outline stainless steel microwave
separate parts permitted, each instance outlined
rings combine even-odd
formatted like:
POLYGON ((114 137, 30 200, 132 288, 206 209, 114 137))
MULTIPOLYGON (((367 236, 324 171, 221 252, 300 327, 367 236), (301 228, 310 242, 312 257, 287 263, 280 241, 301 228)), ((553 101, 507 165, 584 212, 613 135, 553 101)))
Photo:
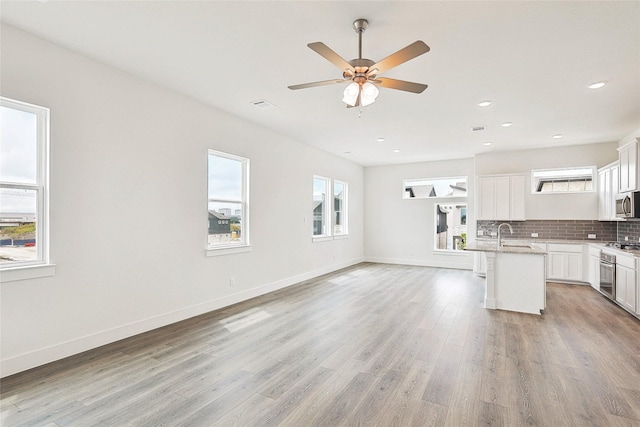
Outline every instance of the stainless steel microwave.
POLYGON ((618 194, 616 197, 615 207, 616 211, 616 218, 640 218, 640 192, 636 191, 637 192, 631 192, 618 194))

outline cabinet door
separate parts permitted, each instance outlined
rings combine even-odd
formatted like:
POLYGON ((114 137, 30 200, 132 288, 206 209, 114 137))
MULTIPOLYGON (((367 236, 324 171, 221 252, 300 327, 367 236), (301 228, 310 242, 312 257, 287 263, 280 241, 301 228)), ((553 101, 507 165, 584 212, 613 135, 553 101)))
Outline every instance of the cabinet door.
POLYGON ((581 281, 583 277, 582 270, 582 261, 583 255, 574 253, 567 253, 565 260, 565 279, 570 280, 581 281))
POLYGON ((510 179, 510 220, 525 220, 525 176, 512 176, 510 179))
POLYGON ((495 219, 500 220, 509 220, 511 217, 510 188, 510 177, 507 176, 503 177, 498 177, 494 178, 495 183, 494 190, 495 215, 495 219))
POLYGON ((600 260, 598 256, 589 256, 589 282, 594 289, 599 290, 599 266, 600 260))
POLYGON ((551 279, 564 279, 564 266, 566 257, 566 253, 557 253, 549 252, 547 255, 547 277, 551 279))
POLYGON ((635 313, 636 307, 636 285, 635 270, 633 270, 623 266, 617 266, 616 273, 616 301, 620 303, 624 308, 635 313))
POLYGON ((611 217, 611 169, 606 169, 599 172, 598 177, 598 216, 599 220, 609 220, 611 217))
POLYGON ((609 209, 610 214, 609 219, 616 220, 616 214, 615 201, 618 194, 619 184, 619 166, 615 166, 611 168, 611 183, 610 187, 611 193, 609 197, 610 207, 610 211, 609 209))
POLYGON ((493 178, 478 178, 478 185, 478 217, 479 220, 491 220, 495 219, 495 214, 494 207, 495 209, 494 192, 495 194, 494 185, 495 183, 493 178))
POLYGON ((637 142, 633 142, 623 147, 619 150, 620 171, 619 178, 619 192, 635 191, 637 186, 636 180, 637 178, 637 142))

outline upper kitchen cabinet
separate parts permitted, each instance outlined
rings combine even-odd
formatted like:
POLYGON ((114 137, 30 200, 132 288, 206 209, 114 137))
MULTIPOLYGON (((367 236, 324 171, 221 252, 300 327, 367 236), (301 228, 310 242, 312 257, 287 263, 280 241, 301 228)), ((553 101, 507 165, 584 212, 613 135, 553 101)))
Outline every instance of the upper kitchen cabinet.
POLYGON ((598 219, 604 221, 617 220, 615 209, 615 199, 618 193, 619 184, 618 181, 620 172, 619 171, 619 162, 614 162, 598 170, 598 219))
POLYGON ((638 157, 638 139, 618 148, 619 162, 619 191, 620 193, 632 191, 637 191, 640 187, 638 184, 638 164, 639 166, 638 157))
POLYGON ((522 175, 502 175, 498 176, 482 176, 477 178, 477 190, 478 194, 477 203, 478 208, 477 215, 477 220, 525 220, 525 177, 522 175))

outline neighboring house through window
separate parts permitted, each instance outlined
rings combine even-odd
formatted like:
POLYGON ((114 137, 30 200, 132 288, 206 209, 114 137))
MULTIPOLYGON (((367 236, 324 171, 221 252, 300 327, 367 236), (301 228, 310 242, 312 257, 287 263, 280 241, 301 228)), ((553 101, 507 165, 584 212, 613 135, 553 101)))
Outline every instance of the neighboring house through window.
POLYGON ((329 227, 331 203, 330 194, 330 182, 329 178, 318 176, 314 176, 313 181, 313 237, 327 237, 331 236, 329 227))
POLYGON ((48 161, 49 139, 49 109, 6 98, 0 96, 0 268, 25 267, 49 264, 48 243, 48 161))
POLYGON ((337 237, 348 235, 348 183, 316 175, 313 178, 313 237, 315 241, 327 240, 337 237))
POLYGON ((249 159, 209 149, 208 156, 208 249, 212 250, 245 247, 249 246, 249 159))
POLYGON ((342 236, 348 234, 347 207, 348 209, 348 184, 345 182, 334 180, 333 190, 334 198, 334 204, 333 208, 334 216, 334 236, 342 236))

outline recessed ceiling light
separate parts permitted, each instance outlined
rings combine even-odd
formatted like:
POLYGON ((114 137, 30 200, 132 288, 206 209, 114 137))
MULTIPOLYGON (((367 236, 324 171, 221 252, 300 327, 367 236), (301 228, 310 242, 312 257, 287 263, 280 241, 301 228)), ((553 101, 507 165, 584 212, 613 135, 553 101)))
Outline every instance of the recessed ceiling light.
POLYGON ((378 142, 384 142, 385 138, 381 137, 380 137, 375 140, 378 142))
POLYGON ((399 153, 400 151, 400 149, 394 149, 393 152, 395 153, 399 153))
POLYGON ((561 134, 556 134, 552 136, 552 138, 557 139, 559 139, 563 137, 563 135, 561 134))
POLYGON ((588 86, 589 89, 598 89, 604 87, 606 84, 607 83, 603 81, 601 82, 596 82, 588 86))
POLYGON ((492 103, 492 101, 488 100, 484 101, 483 101, 478 104, 478 106, 482 107, 486 107, 491 105, 492 103))
POLYGON ((484 146, 488 146, 492 145, 492 142, 484 142, 483 144, 484 146))
POLYGON ((500 125, 503 127, 511 127, 513 123, 511 122, 505 122, 500 125))

